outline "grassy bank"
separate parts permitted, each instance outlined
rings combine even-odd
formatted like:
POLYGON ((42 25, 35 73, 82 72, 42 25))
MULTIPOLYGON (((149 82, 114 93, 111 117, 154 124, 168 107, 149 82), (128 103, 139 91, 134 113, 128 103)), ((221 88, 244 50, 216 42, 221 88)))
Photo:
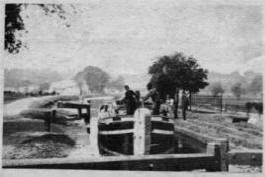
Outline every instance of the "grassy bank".
POLYGON ((239 150, 246 149, 262 149, 263 131, 262 127, 259 127, 249 123, 245 122, 236 123, 232 123, 231 120, 230 115, 224 115, 226 114, 221 115, 220 113, 206 113, 208 114, 198 112, 194 113, 188 112, 188 117, 186 121, 181 120, 181 119, 177 121, 177 125, 199 133, 218 138, 228 138, 229 142, 230 149, 235 149, 239 150))

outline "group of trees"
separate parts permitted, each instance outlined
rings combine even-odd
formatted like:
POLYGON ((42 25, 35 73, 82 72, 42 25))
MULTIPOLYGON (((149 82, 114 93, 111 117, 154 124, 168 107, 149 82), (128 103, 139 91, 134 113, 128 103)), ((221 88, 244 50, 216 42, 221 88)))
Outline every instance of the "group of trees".
POLYGON ((210 86, 212 95, 215 96, 223 94, 227 91, 227 92, 231 92, 237 99, 240 99, 243 95, 256 96, 262 93, 262 75, 260 74, 256 74, 251 80, 247 80, 246 78, 245 82, 243 81, 238 81, 232 84, 229 88, 229 90, 225 90, 223 85, 219 82, 212 83, 210 86))
POLYGON ((152 76, 150 81, 157 89, 161 95, 161 99, 165 99, 168 94, 171 97, 175 98, 175 117, 177 117, 178 104, 179 100, 179 94, 180 90, 188 91, 190 94, 195 93, 204 88, 209 84, 206 82, 207 76, 208 71, 200 67, 195 58, 190 56, 188 57, 183 54, 184 53, 177 52, 175 54, 158 58, 158 60, 154 62, 152 66, 149 67, 149 73, 152 76))
POLYGON ((85 82, 85 84, 87 84, 89 91, 93 93, 104 93, 104 89, 106 88, 110 88, 118 90, 122 90, 124 85, 124 80, 122 76, 119 76, 117 79, 111 80, 111 78, 108 73, 104 71, 100 68, 93 66, 87 66, 84 70, 80 72, 75 75, 74 80, 80 85, 85 82))
POLYGON ((58 72, 46 69, 44 70, 23 69, 5 69, 4 72, 5 77, 4 78, 4 87, 7 88, 12 88, 16 90, 17 90, 22 87, 26 88, 32 86, 39 86, 39 89, 45 91, 43 90, 48 90, 49 88, 50 83, 58 81, 62 79, 62 77, 58 72))
POLYGON ((211 85, 211 92, 213 96, 217 96, 223 94, 225 90, 224 89, 221 83, 220 82, 216 82, 212 84, 211 85))
POLYGON ((78 82, 76 83, 81 83, 84 81, 88 86, 91 92, 99 92, 99 93, 103 92, 104 89, 110 78, 108 74, 99 68, 97 67, 92 66, 88 66, 82 71, 76 74, 77 75, 73 78, 78 82))

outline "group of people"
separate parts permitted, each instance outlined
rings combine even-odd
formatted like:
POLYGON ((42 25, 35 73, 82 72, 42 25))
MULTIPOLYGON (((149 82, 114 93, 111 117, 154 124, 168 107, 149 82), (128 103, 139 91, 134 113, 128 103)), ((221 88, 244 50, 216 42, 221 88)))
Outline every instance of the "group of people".
POLYGON ((120 101, 124 103, 125 103, 126 107, 127 114, 130 115, 134 114, 134 112, 142 103, 143 102, 150 98, 151 98, 154 106, 153 105, 153 110, 152 114, 159 114, 160 100, 159 94, 156 88, 152 88, 152 84, 150 82, 147 86, 148 91, 149 91, 147 95, 143 97, 143 100, 141 100, 140 96, 140 92, 138 91, 135 92, 130 89, 128 85, 125 85, 125 97, 120 101))
MULTIPOLYGON (((153 115, 157 115, 161 114, 166 115, 167 113, 172 111, 173 110, 168 110, 173 107, 174 101, 168 97, 170 96, 168 94, 167 97, 166 101, 164 101, 160 99, 160 95, 156 88, 150 83, 148 83, 147 86, 148 93, 141 100, 140 96, 140 92, 138 91, 135 92, 131 90, 129 86, 127 85, 124 86, 125 90, 125 97, 120 101, 124 103, 126 107, 126 111, 128 115, 133 115, 136 109, 144 102, 150 98, 151 98, 153 106, 152 113, 153 115)), ((185 91, 184 92, 183 90, 181 102, 182 100, 182 108, 183 118, 185 121, 186 117, 186 111, 188 107, 189 103, 189 101, 185 91)))

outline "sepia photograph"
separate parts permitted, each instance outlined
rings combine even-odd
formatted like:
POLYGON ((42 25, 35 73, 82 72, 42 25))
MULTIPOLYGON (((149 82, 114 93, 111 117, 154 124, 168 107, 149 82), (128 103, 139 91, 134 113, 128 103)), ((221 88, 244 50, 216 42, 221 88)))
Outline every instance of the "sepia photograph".
POLYGON ((185 172, 205 174, 209 172, 216 174, 220 172, 229 174, 234 173, 262 174, 263 157, 263 75, 265 56, 264 40, 265 36, 265 10, 262 1, 207 1, 159 0, 89 0, 85 2, 70 3, 32 2, 3 3, 3 20, 2 25, 4 29, 2 66, 3 70, 2 165, 3 170, 33 169, 121 171, 162 172, 185 172))

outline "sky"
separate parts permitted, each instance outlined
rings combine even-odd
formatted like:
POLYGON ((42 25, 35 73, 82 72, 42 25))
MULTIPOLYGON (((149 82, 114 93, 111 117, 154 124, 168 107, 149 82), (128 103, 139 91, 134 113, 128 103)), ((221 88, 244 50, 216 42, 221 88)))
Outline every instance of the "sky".
POLYGON ((229 73, 235 71, 257 70, 263 71, 264 47, 263 42, 265 38, 263 24, 265 12, 261 6, 255 5, 226 5, 217 3, 207 4, 179 4, 172 0, 137 0, 133 1, 125 0, 97 0, 82 4, 74 4, 76 14, 69 4, 65 6, 67 20, 63 21, 55 15, 46 15, 37 5, 30 5, 21 12, 27 32, 16 33, 17 37, 22 39, 27 46, 16 55, 5 53, 4 68, 24 68, 43 69, 47 68, 59 71, 70 77, 89 65, 98 66, 113 75, 147 73, 148 68, 159 56, 170 55, 177 51, 196 58, 201 66, 211 71, 223 73, 229 73), (66 27, 66 23, 71 27, 66 27))

